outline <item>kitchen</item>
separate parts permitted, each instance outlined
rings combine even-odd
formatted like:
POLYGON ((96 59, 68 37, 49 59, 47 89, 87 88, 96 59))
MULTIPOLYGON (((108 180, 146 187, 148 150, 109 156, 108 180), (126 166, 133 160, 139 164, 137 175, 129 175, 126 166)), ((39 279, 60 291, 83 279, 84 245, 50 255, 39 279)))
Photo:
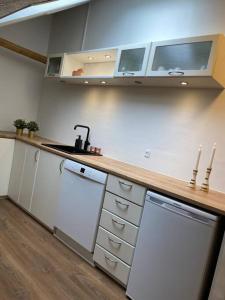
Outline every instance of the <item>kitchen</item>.
MULTIPOLYGON (((48 58, 48 65, 17 54, 2 47, 0 52, 1 78, 0 143, 1 179, 2 213, 1 251, 2 265, 14 261, 18 271, 14 289, 6 288, 9 282, 13 283, 13 278, 9 273, 0 284, 5 299, 17 299, 24 289, 24 297, 39 299, 125 299, 126 295, 134 300, 158 299, 181 299, 213 299, 217 300, 224 299, 223 279, 225 270, 223 248, 225 185, 224 135, 222 130, 224 123, 224 34, 223 1, 183 1, 125 0, 121 1, 93 0, 78 3, 59 12, 48 9, 48 15, 32 17, 23 20, 17 15, 14 21, 0 18, 0 37, 48 58), (10 211, 15 215, 18 223, 14 223, 14 229, 19 236, 28 222, 35 231, 29 230, 30 241, 25 241, 42 256, 42 247, 33 236, 40 230, 47 248, 53 243, 57 267, 64 273, 60 260, 66 264, 64 254, 71 264, 70 279, 60 273, 60 282, 50 280, 54 273, 51 265, 40 270, 40 277, 34 275, 31 266, 20 261, 13 251, 12 256, 3 253, 21 246, 20 251, 38 268, 39 257, 28 253, 24 242, 8 240, 5 228, 9 227, 10 211), (184 69, 174 69, 168 78, 160 64, 155 71, 151 68, 157 48, 180 45, 190 43, 197 56, 198 74, 186 70, 184 75, 180 74, 184 69), (139 74, 118 74, 122 56, 134 49, 141 49, 143 67, 139 74), (17 119, 34 120, 40 128, 35 138, 28 138, 26 129, 22 136, 16 135, 13 123, 17 119), (53 148, 48 144, 74 146, 77 139, 77 148, 81 145, 80 140, 91 142, 86 144, 89 151, 100 152, 104 156, 72 154, 53 148), (201 190, 206 175, 212 157, 212 169, 209 178, 209 192, 201 190), (95 60, 98 72, 107 72, 96 76, 91 73, 85 76, 86 69, 95 60), (194 46, 199 43, 206 45, 200 57, 194 46), (197 185, 195 188, 195 166, 199 154, 197 185), (42 272, 51 287, 47 289, 41 278, 42 272), (89 137, 86 128, 73 128, 79 124, 90 127, 89 137), (29 273, 34 283, 26 282, 25 273, 29 273), (32 284, 43 290, 39 297, 32 284), (209 70, 205 70, 203 59, 207 59, 209 70), (80 286, 88 286, 86 295, 80 286), (107 63, 98 60, 100 53, 107 63), (179 278, 183 278, 183 284, 177 285, 179 278), (31 218, 18 208, 14 204, 26 211, 31 218), (176 208, 176 213, 171 212, 172 206, 176 208), (68 292, 63 291, 63 281, 68 292), (60 60, 60 68, 54 63, 60 60), (179 220, 179 208, 183 216, 179 220), (165 237, 157 241, 156 236, 165 237), (74 202, 75 195, 80 202, 74 202), (38 227, 40 223, 47 228, 38 227), (146 264, 139 258, 144 257, 146 264)), ((44 259, 52 259, 49 253, 44 259)), ((119 72, 128 73, 133 70, 119 72)))

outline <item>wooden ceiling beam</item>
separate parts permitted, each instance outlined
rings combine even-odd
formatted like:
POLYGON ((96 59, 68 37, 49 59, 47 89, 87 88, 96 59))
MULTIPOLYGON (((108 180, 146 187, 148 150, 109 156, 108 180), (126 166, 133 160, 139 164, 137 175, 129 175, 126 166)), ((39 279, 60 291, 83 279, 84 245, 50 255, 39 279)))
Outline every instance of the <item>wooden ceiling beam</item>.
POLYGON ((43 55, 26 48, 23 47, 9 41, 5 39, 0 37, 0 47, 2 47, 12 51, 16 53, 24 56, 34 60, 42 63, 45 64, 47 63, 47 57, 43 55))

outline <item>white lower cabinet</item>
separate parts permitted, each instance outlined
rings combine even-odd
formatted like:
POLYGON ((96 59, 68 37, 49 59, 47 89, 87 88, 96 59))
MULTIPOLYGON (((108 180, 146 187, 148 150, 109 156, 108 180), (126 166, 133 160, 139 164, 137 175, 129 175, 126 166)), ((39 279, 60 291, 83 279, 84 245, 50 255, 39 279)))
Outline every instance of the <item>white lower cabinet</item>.
POLYGON ((97 244, 101 246, 111 253, 119 258, 126 263, 130 265, 131 265, 133 257, 134 250, 135 248, 121 239, 101 227, 99 227, 97 239, 97 244))
POLYGON ((14 139, 10 139, 0 138, 0 185, 0 196, 4 196, 8 195, 8 191, 10 176, 11 169, 12 165, 14 149, 14 139))
POLYGON ((57 200, 58 198, 61 175, 63 171, 63 165, 64 159, 61 157, 45 151, 43 151, 38 148, 16 140, 15 145, 8 194, 8 196, 19 205, 51 229, 53 229, 55 224, 57 200))
POLYGON ((18 204, 24 208, 25 210, 30 211, 31 206, 31 202, 33 194, 34 187, 36 174, 38 166, 38 163, 40 150, 30 145, 26 145, 26 149, 25 160, 23 170, 22 180, 20 190, 18 204))
POLYGON ((104 209, 102 211, 100 222, 100 226, 124 240, 130 244, 134 246, 136 243, 138 231, 138 227, 137 227, 130 223, 120 218, 104 209))
POLYGON ((9 186, 8 192, 8 196, 14 201, 18 203, 22 180, 23 176, 25 160, 26 156, 26 144, 23 143, 19 141, 16 141, 15 144, 14 150, 12 167, 11 172, 9 186))
POLYGON ((142 215, 144 200, 146 192, 146 188, 134 183, 115 176, 109 175, 106 190, 99 226, 94 254, 94 260, 98 266, 105 270, 110 275, 124 286, 127 285, 129 275, 132 264, 140 223, 142 215))
POLYGON ((105 270, 118 280, 124 285, 126 285, 128 280, 130 269, 130 267, 119 259, 103 248, 98 245, 96 245, 94 255, 94 261, 98 264, 105 270))
POLYGON ((39 220, 50 228, 53 229, 56 223, 56 208, 59 191, 60 181, 63 170, 63 163, 64 161, 62 157, 55 155, 45 151, 41 151, 40 155, 39 162, 36 179, 33 196, 31 207, 31 213, 39 220))

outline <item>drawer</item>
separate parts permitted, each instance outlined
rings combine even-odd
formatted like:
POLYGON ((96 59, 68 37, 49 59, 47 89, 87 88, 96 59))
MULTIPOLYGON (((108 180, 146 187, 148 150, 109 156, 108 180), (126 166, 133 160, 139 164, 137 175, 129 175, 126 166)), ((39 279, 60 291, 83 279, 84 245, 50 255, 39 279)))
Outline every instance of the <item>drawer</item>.
POLYGON ((103 207, 107 210, 128 221, 138 226, 139 226, 141 218, 143 207, 137 205, 133 203, 108 192, 106 192, 103 207))
POLYGON ((106 190, 111 192, 139 205, 143 206, 146 193, 146 188, 137 184, 109 174, 107 184, 106 190))
POLYGON ((136 245, 137 236, 138 232, 138 227, 124 220, 109 212, 104 209, 102 211, 100 222, 100 226, 114 234, 118 237, 124 240, 134 246, 136 245))
POLYGON ((96 245, 93 258, 95 262, 110 274, 117 279, 123 284, 126 286, 127 285, 130 269, 130 267, 120 260, 98 245, 96 245))
POLYGON ((120 239, 111 233, 100 227, 99 227, 96 244, 97 243, 98 244, 108 251, 112 254, 116 256, 129 265, 131 265, 133 257, 134 250, 135 248, 124 241, 120 239))

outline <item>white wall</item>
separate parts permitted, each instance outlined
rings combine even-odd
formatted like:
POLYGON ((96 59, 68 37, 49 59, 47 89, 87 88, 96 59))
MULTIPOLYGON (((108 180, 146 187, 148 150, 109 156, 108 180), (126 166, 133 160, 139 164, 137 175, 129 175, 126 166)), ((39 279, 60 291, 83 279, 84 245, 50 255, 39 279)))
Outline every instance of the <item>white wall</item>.
POLYGON ((80 51, 83 40, 83 37, 88 9, 88 5, 81 5, 81 6, 58 13, 53 16, 52 21, 51 33, 50 35, 49 46, 48 53, 54 53, 73 52, 80 51))
MULTIPOLYGON (((40 98, 42 93, 44 72, 45 66, 42 64, 31 60, 0 47, 0 126, 0 130, 12 130, 14 129, 12 125, 13 121, 18 118, 24 118, 28 120, 36 120, 37 116, 40 98)), ((51 17, 45 17, 6 27, 0 29, 0 36, 20 45, 43 54, 47 52, 50 27, 51 21, 51 17)))
MULTIPOLYGON (((85 124, 90 126, 92 131, 91 138, 91 143, 102 148, 105 155, 149 169, 185 180, 189 179, 199 144, 203 144, 204 150, 204 157, 201 164, 202 172, 207 166, 212 145, 216 140, 218 147, 215 168, 212 178, 213 187, 220 190, 225 190, 225 157, 223 149, 225 148, 225 137, 223 129, 225 125, 225 92, 221 93, 217 90, 198 90, 139 88, 78 87, 46 82, 40 112, 41 134, 64 143, 73 144, 76 134, 73 129, 75 124, 85 124), (151 159, 144 158, 145 149, 151 149, 151 159)), ((199 177, 203 179, 203 172, 199 177)))
POLYGON ((224 19, 225 4, 225 0, 169 0, 102 0, 95 0, 91 2, 91 6, 87 31, 87 35, 85 43, 85 49, 90 49, 114 46, 122 44, 150 41, 164 40, 168 39, 215 33, 225 33, 225 17, 224 19))
MULTIPOLYGON (((213 173, 211 179, 212 187, 225 192, 225 136, 223 130, 225 126, 225 92, 220 93, 216 90, 134 88, 86 87, 72 86, 46 81, 40 109, 39 119, 41 123, 41 134, 50 138, 67 143, 73 143, 76 134, 73 130, 73 125, 78 123, 90 125, 92 130, 91 143, 102 148, 105 155, 188 181, 191 176, 197 150, 199 143, 203 144, 204 152, 200 167, 199 184, 203 180, 205 168, 209 159, 212 143, 217 142, 218 146, 213 173), (144 149, 151 149, 151 159, 144 159, 144 149)), ((85 48, 96 48, 142 41, 146 39, 157 39, 178 38, 184 36, 225 32, 225 20, 223 14, 225 7, 225 1, 197 0, 173 0, 169 1, 163 0, 114 0, 110 1, 96 0, 92 2, 89 18, 88 27, 85 48)))
POLYGON ((19 45, 40 53, 42 54, 46 54, 48 49, 48 45, 50 32, 50 29, 52 18, 51 16, 44 16, 46 17, 41 17, 26 21, 16 24, 0 28, 0 37, 5 38, 19 45))

